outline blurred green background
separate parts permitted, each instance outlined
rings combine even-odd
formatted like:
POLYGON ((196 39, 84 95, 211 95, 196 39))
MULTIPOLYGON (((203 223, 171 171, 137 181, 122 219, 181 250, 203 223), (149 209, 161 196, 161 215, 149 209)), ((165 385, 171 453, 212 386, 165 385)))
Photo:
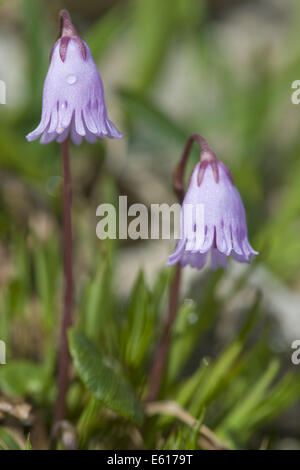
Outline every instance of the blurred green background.
MULTIPOLYGON (((0 79, 7 83, 7 105, 0 105, 0 337, 7 345, 7 365, 0 365, 0 448, 49 448, 53 404, 56 392, 55 372, 61 305, 61 175, 59 145, 28 144, 24 136, 36 127, 40 118, 43 81, 47 72, 50 51, 57 35, 59 9, 67 7, 81 36, 88 42, 103 79, 109 116, 125 136, 122 140, 72 147, 73 223, 75 249, 76 325, 70 337, 74 364, 68 398, 68 417, 60 435, 59 448, 109 449, 122 448, 194 449, 219 447, 202 434, 204 423, 227 448, 300 449, 299 366, 291 364, 292 341, 300 338, 300 139, 298 106, 291 103, 291 83, 300 78, 300 5, 298 1, 170 0, 92 0, 82 1, 0 0, 0 79), (172 337, 172 344, 160 400, 163 406, 155 412, 143 402, 147 394, 147 377, 153 351, 158 340, 167 303, 167 292, 172 272, 164 267, 173 243, 166 241, 99 241, 96 237, 96 207, 103 202, 117 203, 118 195, 128 195, 128 203, 174 203, 171 174, 188 136, 196 132, 205 137, 220 159, 230 168, 246 208, 251 245, 261 253, 255 263, 246 268, 232 263, 227 272, 185 270, 181 306, 172 337), (195 420, 184 419, 182 409, 195 420)), ((194 163, 198 157, 197 148, 193 153, 194 163)))

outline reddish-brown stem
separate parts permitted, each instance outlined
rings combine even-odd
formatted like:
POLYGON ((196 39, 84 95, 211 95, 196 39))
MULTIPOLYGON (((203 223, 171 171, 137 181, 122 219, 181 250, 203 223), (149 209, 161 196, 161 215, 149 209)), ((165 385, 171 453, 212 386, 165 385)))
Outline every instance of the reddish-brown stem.
POLYGON ((61 327, 60 348, 59 350, 58 393, 54 414, 54 425, 64 418, 66 405, 66 396, 69 380, 69 373, 70 357, 68 345, 67 330, 72 324, 72 310, 73 288, 72 265, 72 235, 71 212, 71 176, 70 167, 69 138, 61 144, 61 150, 63 173, 63 249, 64 271, 64 289, 63 314, 61 327))
MULTIPOLYGON (((177 263, 170 290, 168 315, 165 323, 160 341, 154 354, 152 366, 150 371, 149 384, 149 389, 147 401, 155 401, 159 393, 163 378, 165 367, 167 361, 171 338, 171 331, 177 313, 180 288, 181 270, 181 265, 177 263)), ((202 162, 204 165, 211 164, 214 170, 216 160, 216 156, 209 146, 204 138, 197 134, 193 134, 187 141, 179 163, 176 167, 173 176, 173 189, 178 198, 179 202, 182 203, 185 195, 184 179, 184 175, 187 162, 192 146, 195 141, 199 143, 201 148, 200 159, 200 170, 202 162)))
POLYGON ((180 287, 181 271, 181 264, 176 264, 175 271, 171 286, 169 300, 169 307, 168 314, 160 341, 154 355, 152 367, 149 380, 149 391, 147 401, 155 401, 158 395, 161 385, 166 362, 168 357, 169 348, 171 339, 171 330, 177 313, 180 287))
POLYGON ((210 154, 211 150, 204 138, 197 134, 194 134, 189 137, 187 141, 181 158, 178 164, 175 168, 173 176, 173 187, 176 194, 180 203, 182 203, 184 196, 185 192, 184 181, 184 175, 185 169, 187 162, 192 146, 195 141, 199 143, 201 147, 202 151, 206 151, 210 154))
POLYGON ((73 24, 71 20, 71 18, 67 10, 61 10, 60 13, 60 36, 58 37, 77 37, 78 35, 77 31, 73 24))
POLYGON ((200 159, 200 164, 198 176, 198 184, 200 185, 203 176, 203 172, 208 164, 212 166, 216 182, 218 182, 218 168, 216 162, 218 161, 214 153, 207 143, 205 139, 198 134, 192 134, 187 141, 181 158, 178 164, 175 169, 173 176, 173 187, 176 194, 178 198, 180 203, 182 203, 184 196, 185 192, 184 181, 184 174, 187 162, 192 146, 195 141, 199 143, 201 148, 200 159))
MULTIPOLYGON (((60 40, 60 45, 59 49, 60 55, 62 62, 65 62, 67 53, 68 46, 71 39, 74 39, 79 47, 84 62, 87 58, 87 53, 86 49, 85 44, 78 34, 77 31, 72 23, 70 16, 67 10, 62 10, 60 13, 60 31, 58 37, 60 40)), ((50 55, 50 61, 52 58, 53 48, 50 55)))

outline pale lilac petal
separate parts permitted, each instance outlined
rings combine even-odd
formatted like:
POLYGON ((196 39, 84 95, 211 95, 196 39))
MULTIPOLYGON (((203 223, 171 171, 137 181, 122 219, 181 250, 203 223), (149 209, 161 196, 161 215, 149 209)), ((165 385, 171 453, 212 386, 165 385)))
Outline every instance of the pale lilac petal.
POLYGON ((223 252, 227 255, 230 255, 233 246, 232 245, 232 238, 231 227, 230 225, 226 225, 223 227, 223 231, 226 244, 226 252, 223 252))
POLYGON ((232 258, 241 263, 248 263, 250 262, 250 258, 247 256, 243 255, 239 255, 233 251, 232 250, 231 256, 232 258))
POLYGON ((51 133, 55 132, 58 126, 58 103, 57 103, 52 110, 50 123, 48 132, 51 133))
POLYGON ((248 241, 246 217, 241 197, 233 184, 229 170, 216 159, 215 164, 217 165, 219 178, 216 180, 214 172, 210 164, 204 168, 204 172, 200 186, 198 182, 199 162, 195 168, 192 174, 188 190, 183 201, 181 214, 183 227, 194 227, 193 211, 186 210, 191 206, 195 208, 200 204, 204 209, 204 219, 205 231, 204 240, 202 244, 197 239, 195 230, 183 236, 174 253, 169 258, 169 264, 175 264, 180 261, 181 265, 195 267, 200 269, 204 266, 208 252, 211 256, 211 266, 213 270, 219 267, 226 269, 229 255, 241 263, 246 263, 258 254, 251 246, 248 241))
POLYGON ((207 258, 207 254, 203 254, 197 253, 194 254, 185 252, 182 257, 180 262, 182 267, 189 266, 193 268, 200 269, 202 269, 206 263, 207 258))
POLYGON ((253 258, 260 253, 256 252, 258 251, 253 250, 253 249, 250 244, 247 238, 245 238, 242 243, 242 245, 243 251, 248 258, 253 258))
POLYGON ((234 252, 238 255, 243 255, 243 250, 242 252, 241 244, 239 238, 238 228, 234 226, 232 228, 232 236, 233 248, 234 252))
POLYGON ((57 134, 54 132, 50 133, 45 131, 42 136, 40 140, 40 143, 44 145, 45 144, 47 144, 55 140, 57 134))
POLYGON ((47 113, 42 119, 40 123, 37 128, 26 136, 26 139, 30 142, 35 140, 41 136, 41 135, 45 130, 48 126, 50 119, 50 113, 47 113))
POLYGON ((74 109, 70 107, 68 104, 64 110, 60 112, 60 120, 59 127, 63 128, 65 129, 69 127, 74 116, 74 109))
POLYGON ((224 230, 222 224, 221 225, 221 226, 216 228, 216 241, 217 249, 222 253, 227 254, 227 247, 226 238, 224 232, 224 230))
POLYGON ((77 134, 74 123, 72 120, 71 127, 71 138, 74 144, 76 145, 80 145, 82 141, 82 136, 81 136, 78 134, 77 134))
POLYGON ((27 135, 27 141, 33 141, 42 135, 41 142, 47 143, 55 139, 60 143, 68 131, 74 143, 79 146, 84 136, 88 142, 95 142, 97 138, 101 139, 105 136, 121 139, 122 135, 108 118, 102 81, 88 46, 83 42, 86 55, 85 61, 80 46, 76 40, 70 37, 68 43, 64 61, 61 59, 60 52, 61 39, 58 40, 54 46, 49 69, 44 83, 42 119, 37 129, 27 135))
POLYGON ((86 129, 86 133, 85 137, 86 141, 92 144, 96 142, 97 138, 97 136, 89 131, 90 130, 86 129))
POLYGON ((189 234, 189 238, 188 236, 187 241, 185 249, 187 251, 195 251, 196 237, 195 233, 191 234, 189 234))
POLYGON ((110 138, 114 138, 121 139, 123 136, 116 128, 113 124, 108 118, 106 121, 106 125, 107 124, 109 130, 109 134, 108 134, 110 138))
POLYGON ((94 120, 90 109, 86 108, 83 112, 83 113, 85 124, 87 128, 91 133, 96 134, 98 133, 98 130, 94 120))
POLYGON ((102 135, 101 127, 101 123, 102 121, 99 116, 98 107, 97 101, 96 103, 92 103, 91 110, 90 109, 91 116, 96 126, 97 130, 97 134, 98 136, 102 135))
POLYGON ((86 133, 82 117, 82 111, 77 109, 75 111, 75 127, 77 134, 79 134, 81 136, 85 136, 86 134, 86 133))
POLYGON ((56 140, 57 140, 58 143, 62 143, 63 142, 67 139, 69 132, 69 128, 68 128, 64 130, 64 132, 59 135, 56 140))
POLYGON ((214 270, 219 269, 217 268, 222 267, 223 269, 227 269, 227 256, 223 253, 219 252, 218 249, 214 248, 212 248, 211 251, 211 268, 214 270))
POLYGON ((205 253, 211 249, 214 239, 214 236, 215 230, 214 226, 206 226, 205 233, 205 237, 204 242, 200 250, 201 253, 205 253))
POLYGON ((185 239, 180 239, 177 244, 177 245, 173 254, 168 257, 168 261, 167 265, 170 266, 175 264, 179 261, 182 254, 184 252, 186 241, 185 239))

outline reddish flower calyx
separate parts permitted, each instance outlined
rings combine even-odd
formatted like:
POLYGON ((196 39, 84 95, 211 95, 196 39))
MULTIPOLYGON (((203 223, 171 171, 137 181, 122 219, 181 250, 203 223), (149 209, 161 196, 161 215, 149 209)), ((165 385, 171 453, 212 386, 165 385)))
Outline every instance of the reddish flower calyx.
MULTIPOLYGON (((85 45, 83 40, 79 36, 76 29, 72 23, 70 16, 67 10, 62 10, 60 13, 60 31, 59 36, 60 42, 59 51, 62 62, 65 62, 66 58, 69 41, 74 38, 80 50, 83 60, 86 61, 87 53, 85 45)), ((50 60, 51 60, 53 52, 54 47, 51 52, 50 60)))
POLYGON ((218 160, 215 154, 210 147, 206 144, 207 145, 202 145, 202 150, 200 154, 200 162, 197 181, 199 187, 203 179, 205 171, 209 165, 211 166, 213 173, 216 184, 219 182, 219 167, 221 166, 224 170, 228 176, 231 182, 233 183, 232 175, 228 168, 222 162, 218 160))
POLYGON ((208 166, 211 165, 215 181, 216 181, 217 184, 219 180, 218 161, 214 153, 210 148, 205 146, 202 150, 200 154, 200 162, 198 174, 198 186, 200 186, 201 182, 202 182, 205 171, 208 166))
POLYGON ((194 134, 189 137, 186 143, 181 159, 175 169, 173 176, 173 187, 180 203, 183 201, 185 195, 184 180, 184 172, 193 143, 197 141, 201 148, 200 157, 200 162, 198 167, 197 182, 198 187, 201 185, 205 172, 208 166, 211 166, 213 173, 215 182, 218 183, 220 178, 220 168, 223 169, 233 185, 233 180, 229 170, 217 157, 204 138, 198 134, 194 134))

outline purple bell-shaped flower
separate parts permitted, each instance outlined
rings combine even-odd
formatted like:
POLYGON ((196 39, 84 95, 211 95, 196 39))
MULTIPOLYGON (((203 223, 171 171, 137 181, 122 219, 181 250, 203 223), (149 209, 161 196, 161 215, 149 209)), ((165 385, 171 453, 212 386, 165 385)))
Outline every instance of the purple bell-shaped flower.
POLYGON ((84 137, 89 143, 94 143, 97 138, 101 139, 105 137, 121 139, 122 135, 108 118, 105 103, 103 86, 101 78, 88 46, 78 35, 67 12, 63 11, 61 15, 61 37, 55 44, 51 54, 50 66, 44 84, 42 114, 41 121, 37 128, 26 137, 29 142, 41 137, 40 143, 46 144, 54 140, 61 143, 70 137, 75 144, 79 145, 84 137))
POLYGON ((210 255, 212 270, 221 267, 226 268, 229 255, 240 263, 247 263, 258 254, 251 246, 248 239, 246 216, 242 200, 238 191, 234 185, 230 171, 222 162, 218 160, 214 153, 203 139, 198 137, 201 141, 202 147, 200 161, 193 170, 188 190, 182 202, 181 223, 181 237, 173 254, 168 257, 168 265, 174 265, 180 263, 183 267, 187 265, 200 269, 205 265, 209 253, 210 255), (201 217, 195 219, 195 211, 187 210, 189 208, 195 208, 199 206, 203 208, 201 217), (197 236, 200 231, 205 236, 197 236))

